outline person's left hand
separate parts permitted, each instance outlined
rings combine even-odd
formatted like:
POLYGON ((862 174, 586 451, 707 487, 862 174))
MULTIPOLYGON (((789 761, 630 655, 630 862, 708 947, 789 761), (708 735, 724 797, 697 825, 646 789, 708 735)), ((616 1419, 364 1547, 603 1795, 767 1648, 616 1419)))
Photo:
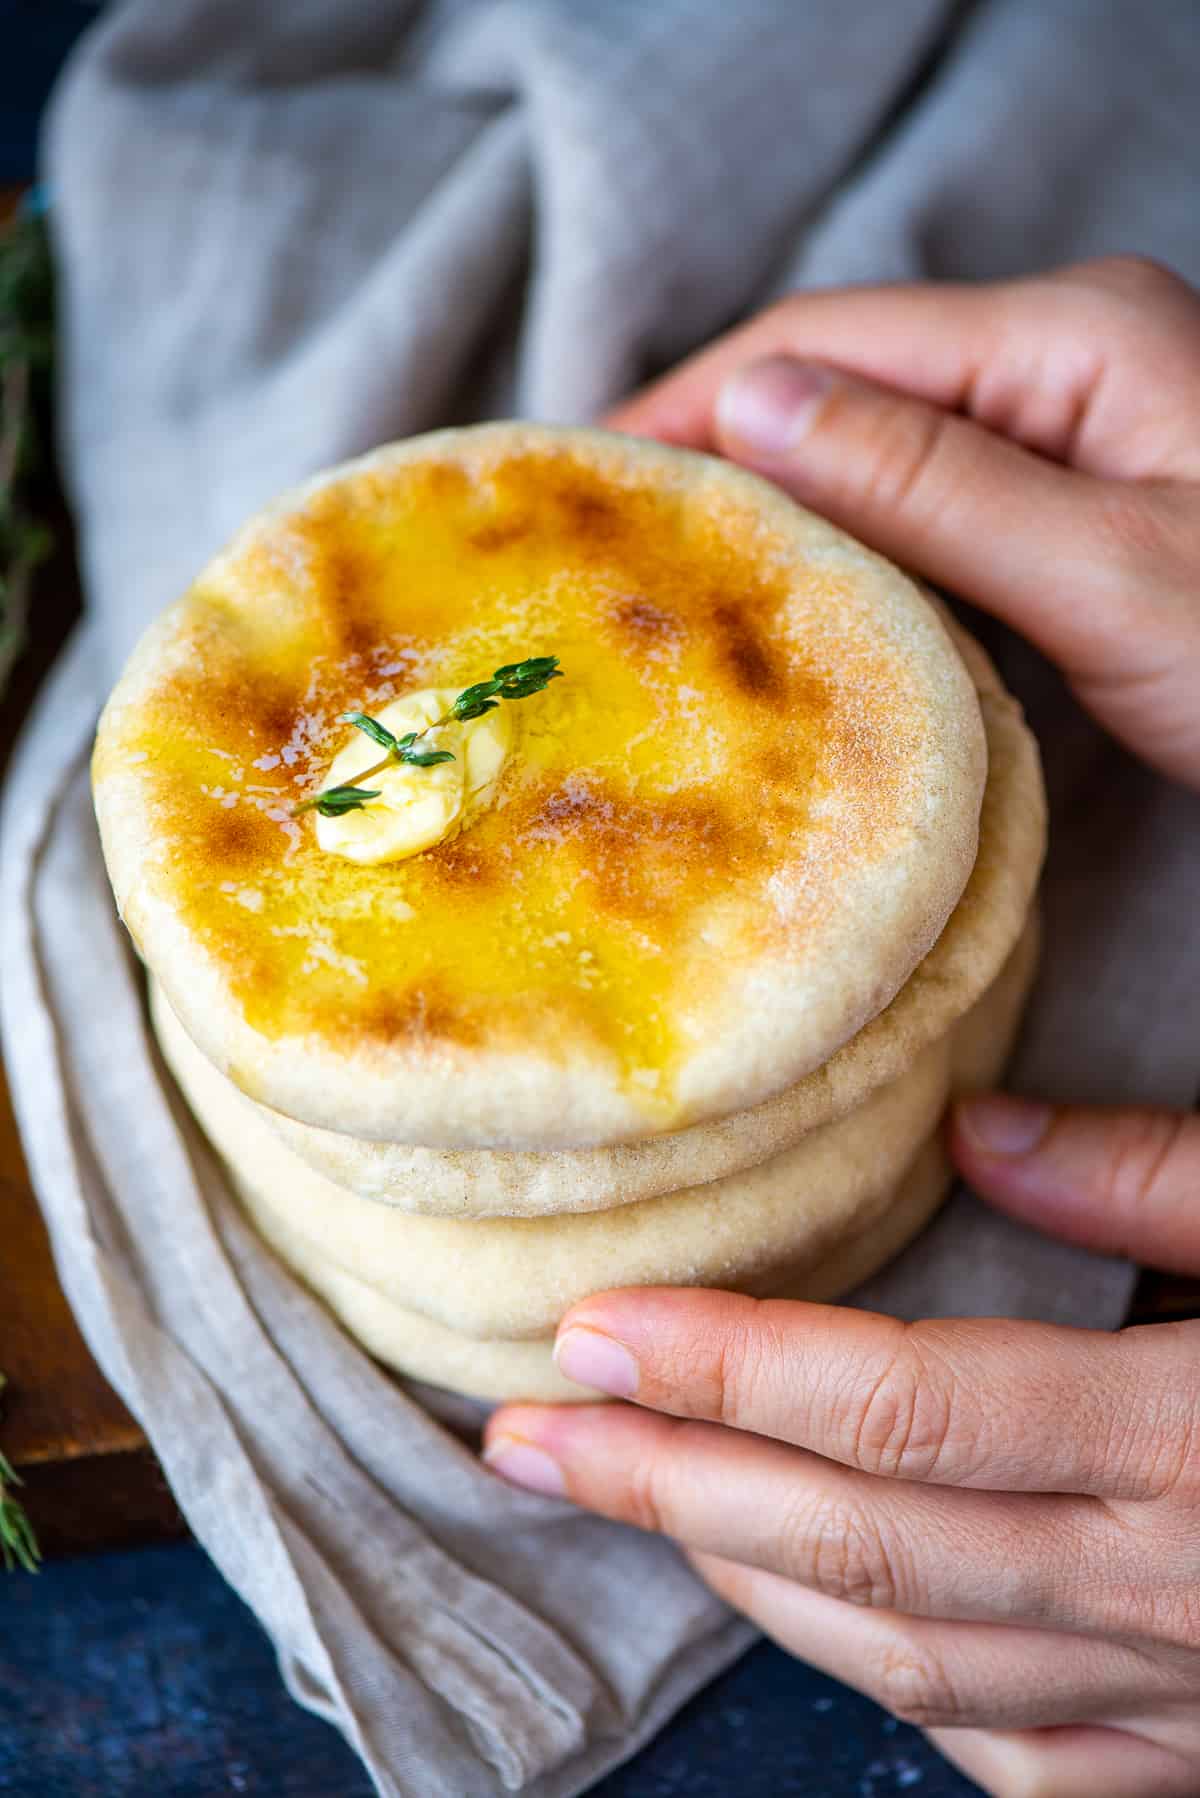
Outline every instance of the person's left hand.
MULTIPOLYGON (((577 1305, 560 1326, 556 1354, 564 1373, 633 1404, 501 1407, 489 1420, 486 1459, 504 1477, 678 1540, 708 1583, 783 1645, 930 1731, 944 1752, 1000 1798, 1195 1798, 1200 1791, 1200 1324, 1155 1325, 1111 1334, 1005 1320, 901 1322, 849 1309, 702 1291, 647 1289, 604 1293, 577 1305)), ((1035 1128, 997 1148, 971 1129, 969 1105, 958 1110, 955 1156, 978 1190, 1033 1219, 1054 1212, 1054 1193, 1086 1192, 1087 1209, 1062 1201, 1072 1238, 1200 1272, 1200 1120, 1030 1109, 1035 1128)), ((1011 1124, 1026 1107, 992 1098, 978 1104, 1011 1124)))

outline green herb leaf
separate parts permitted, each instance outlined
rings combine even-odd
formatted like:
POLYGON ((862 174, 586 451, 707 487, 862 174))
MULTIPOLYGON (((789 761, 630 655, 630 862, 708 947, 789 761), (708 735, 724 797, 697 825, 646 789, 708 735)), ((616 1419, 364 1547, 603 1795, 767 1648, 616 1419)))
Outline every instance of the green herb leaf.
POLYGON ((421 767, 428 767, 455 760, 453 752, 442 750, 434 750, 422 752, 407 748, 402 751, 399 759, 405 764, 421 767))
POLYGON ((493 696, 497 690, 497 681, 493 678, 473 685, 459 693, 452 706, 452 716, 461 719, 475 708, 488 702, 495 703, 493 696))
POLYGON ((562 678, 557 655, 528 659, 518 664, 508 665, 495 672, 494 678, 503 683, 506 693, 510 683, 515 683, 538 691, 553 678, 562 678))
POLYGON ((489 696, 492 690, 490 686, 472 688, 454 700, 453 715, 459 722, 466 722, 483 715, 493 709, 499 709, 497 700, 489 696))
POLYGON ((354 725, 380 747, 394 752, 398 746, 396 737, 376 719, 359 711, 350 711, 340 715, 341 719, 354 725))
POLYGON ((347 785, 324 790, 314 801, 315 809, 324 817, 335 817, 363 807, 367 802, 381 796, 379 791, 347 785))
POLYGON ((453 715, 462 722, 496 708, 499 699, 516 699, 526 697, 543 690, 554 678, 562 678, 557 656, 526 659, 518 663, 507 664, 495 670, 491 679, 474 685, 459 695, 453 705, 453 715))
MULTIPOLYGON (((41 1553, 32 1525, 24 1508, 12 1495, 12 1490, 22 1484, 7 1458, 0 1452, 0 1556, 5 1570, 10 1571, 18 1565, 30 1572, 36 1572, 41 1559, 41 1553)), ((6 1383, 4 1376, 0 1374, 0 1392, 6 1383)))

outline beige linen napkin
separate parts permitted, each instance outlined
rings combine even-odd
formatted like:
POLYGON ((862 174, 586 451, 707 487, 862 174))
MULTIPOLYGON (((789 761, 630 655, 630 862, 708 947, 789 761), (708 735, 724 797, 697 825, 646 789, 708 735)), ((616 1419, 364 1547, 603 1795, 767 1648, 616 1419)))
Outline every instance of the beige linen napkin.
MULTIPOLYGON (((507 1790, 568 1798, 630 1752, 750 1637, 695 1581, 670 1545, 498 1486, 428 1408, 362 1355, 247 1230, 163 1075, 147 1036, 139 978, 107 894, 84 771, 97 705, 136 635, 252 508, 316 467, 409 431, 495 411, 583 419, 786 283, 929 273, 985 276, 1118 246, 1154 251, 1200 278, 1200 215, 1178 171, 1198 164, 1197 42, 1190 6, 1063 0, 954 6, 939 0, 711 0, 441 0, 305 0, 264 8, 229 0, 128 0, 86 39, 58 96, 46 145, 65 294, 64 459, 79 513, 90 611, 32 717, 8 780, 0 838, 3 1053, 64 1284, 97 1359, 148 1431, 193 1530, 272 1635, 291 1691, 343 1730, 385 1795, 466 1798, 507 1790)), ((1045 973, 1018 1068, 1019 1084, 1058 1094, 1190 1103, 1200 1076, 1200 802, 1143 774, 1085 724, 1037 658, 1009 644, 1004 659, 1043 737, 1054 806, 1045 973)), ((1038 1239, 959 1195, 922 1241, 871 1287, 869 1302, 904 1313, 999 1312, 1113 1326, 1128 1299, 1130 1270, 1038 1239)))

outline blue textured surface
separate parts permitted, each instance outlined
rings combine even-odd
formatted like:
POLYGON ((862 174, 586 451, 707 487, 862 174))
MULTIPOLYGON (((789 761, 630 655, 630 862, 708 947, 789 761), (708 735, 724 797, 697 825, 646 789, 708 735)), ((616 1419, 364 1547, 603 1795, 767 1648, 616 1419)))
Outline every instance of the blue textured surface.
MULTIPOLYGON (((0 1577, 0 1792, 22 1798, 208 1798, 222 1792, 265 1798, 371 1798, 372 1786, 337 1733, 296 1706, 283 1690, 269 1641, 197 1547, 178 1544, 68 1561, 47 1567, 39 1577, 0 1577)), ((596 1787, 593 1798, 887 1798, 901 1792, 920 1798, 966 1798, 977 1789, 958 1775, 918 1736, 863 1699, 764 1644, 696 1698, 640 1756, 596 1787)), ((0 184, 31 180, 38 118, 61 59, 96 10, 81 0, 0 0, 0 184)))
MULTIPOLYGON (((296 1706, 283 1690, 268 1638, 197 1547, 183 1543, 61 1561, 36 1576, 0 1577, 0 1793, 22 1798, 209 1798, 221 1792, 264 1798, 371 1798, 372 1786, 336 1731, 296 1706)), ((763 1644, 701 1694, 636 1759, 594 1787, 594 1798, 743 1798, 964 1798, 975 1791, 918 1736, 855 1694, 763 1644)))

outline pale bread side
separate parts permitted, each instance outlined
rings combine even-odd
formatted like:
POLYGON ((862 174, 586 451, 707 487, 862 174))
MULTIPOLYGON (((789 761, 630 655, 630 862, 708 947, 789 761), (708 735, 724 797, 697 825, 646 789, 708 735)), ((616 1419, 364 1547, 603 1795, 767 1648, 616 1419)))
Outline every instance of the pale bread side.
POLYGON ((200 1054, 161 1000, 154 1006, 154 1025, 166 1058, 194 1114, 223 1162, 239 1199, 264 1235, 375 1290, 384 1300, 462 1334, 483 1339, 536 1338, 551 1332, 567 1308, 593 1291, 629 1284, 707 1285, 759 1292, 792 1288, 889 1213, 897 1180, 936 1127, 955 1082, 975 1084, 1009 1047, 1036 966, 1036 929, 1031 921, 997 981, 950 1033, 927 1047, 915 1065, 842 1118, 808 1134, 796 1147, 739 1175, 614 1211, 540 1219, 450 1220, 415 1216, 348 1195, 289 1153, 263 1124, 260 1112, 200 1054))

